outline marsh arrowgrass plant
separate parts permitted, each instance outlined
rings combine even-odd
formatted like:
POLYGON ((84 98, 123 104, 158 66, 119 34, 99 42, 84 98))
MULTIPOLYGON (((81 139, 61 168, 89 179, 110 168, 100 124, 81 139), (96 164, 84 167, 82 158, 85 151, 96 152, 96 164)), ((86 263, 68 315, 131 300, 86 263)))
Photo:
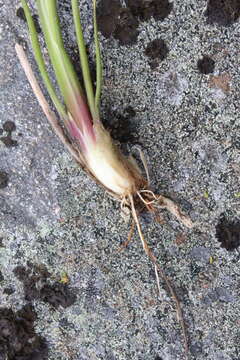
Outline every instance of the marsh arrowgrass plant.
MULTIPOLYGON (((63 103, 58 97, 47 71, 44 61, 34 23, 26 0, 21 0, 27 21, 32 45, 37 65, 46 88, 58 114, 58 120, 50 108, 39 86, 23 49, 20 45, 16 44, 16 50, 21 63, 36 96, 43 110, 56 133, 78 163, 88 174, 93 179, 115 198, 121 202, 121 208, 130 210, 144 249, 146 253, 154 265, 159 292, 159 275, 166 283, 176 303, 178 315, 184 332, 185 346, 187 351, 187 341, 184 322, 180 305, 176 295, 168 279, 159 265, 156 258, 144 238, 139 219, 139 212, 146 211, 156 213, 159 208, 166 208, 186 226, 191 227, 192 222, 179 208, 173 201, 161 195, 157 195, 150 189, 148 176, 145 178, 134 160, 130 157, 125 157, 114 143, 109 133, 102 124, 100 116, 100 99, 102 80, 102 65, 98 35, 96 12, 96 0, 92 0, 93 6, 94 37, 96 60, 96 77, 95 82, 92 81, 90 72, 88 59, 79 12, 78 0, 71 0, 72 11, 84 84, 80 84, 72 63, 65 49, 62 37, 59 18, 57 12, 57 5, 56 0, 35 0, 46 45, 50 59, 62 97, 63 103)), ((147 174, 147 167, 142 153, 140 154, 147 174)))

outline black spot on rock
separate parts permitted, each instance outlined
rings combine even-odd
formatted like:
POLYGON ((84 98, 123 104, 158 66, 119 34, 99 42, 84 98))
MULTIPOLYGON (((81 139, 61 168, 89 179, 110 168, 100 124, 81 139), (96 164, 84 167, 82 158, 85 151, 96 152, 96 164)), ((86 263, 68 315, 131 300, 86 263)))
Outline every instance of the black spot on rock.
POLYGON ((157 20, 164 20, 170 13, 174 5, 167 0, 126 0, 126 3, 132 12, 133 15, 140 18, 140 20, 144 21, 149 19, 153 17, 157 20))
POLYGON ((111 122, 111 127, 109 130, 113 139, 123 144, 129 143, 133 144, 137 144, 138 143, 137 138, 138 140, 136 128, 133 121, 131 121, 134 116, 135 116, 135 111, 131 108, 133 107, 129 107, 125 109, 123 114, 118 113, 116 112, 112 112, 112 110, 108 108, 105 112, 105 118, 107 119, 106 123, 104 119, 103 120, 105 126, 109 125, 109 119, 113 119, 111 122))
POLYGON ((13 288, 9 287, 7 289, 6 287, 3 291, 4 294, 9 295, 13 294, 15 291, 13 288))
POLYGON ((69 288, 67 284, 63 284, 59 282, 50 283, 50 275, 44 265, 34 265, 29 263, 27 268, 22 267, 24 266, 19 266, 14 269, 14 272, 17 278, 22 282, 24 286, 25 298, 28 301, 32 301, 37 299, 45 302, 51 304, 56 310, 59 306, 63 306, 65 308, 73 304, 76 300, 76 296, 72 289, 69 288))
POLYGON ((157 20, 163 20, 171 12, 173 5, 167 0, 127 0, 126 3, 127 7, 122 7, 120 0, 101 0, 98 6, 97 12, 99 29, 103 35, 107 38, 111 36, 119 40, 121 45, 128 45, 136 43, 139 32, 137 29, 140 21, 144 21, 153 17, 157 20))
POLYGON ((8 136, 2 137, 0 139, 4 144, 7 147, 14 147, 18 146, 18 145, 17 141, 12 139, 10 135, 6 135, 8 136))
MULTIPOLYGON (((34 23, 37 33, 41 33, 41 28, 39 24, 39 19, 38 15, 34 14, 36 15, 32 15, 32 16, 34 23)), ((16 15, 21 19, 26 22, 27 22, 24 11, 22 7, 19 7, 16 12, 16 15)))
POLYGON ((4 131, 8 133, 7 136, 0 137, 0 139, 4 144, 7 147, 14 147, 18 145, 17 141, 12 139, 11 135, 13 131, 17 130, 15 125, 14 122, 10 121, 6 121, 3 125, 3 129, 0 133, 1 135, 3 132, 4 131))
POLYGON ((101 0, 99 3, 97 10, 98 20, 98 25, 99 29, 103 35, 107 38, 109 38, 114 32, 116 27, 116 23, 119 12, 121 8, 121 4, 119 0, 101 0))
POLYGON ((149 42, 145 50, 145 55, 149 57, 152 61, 150 63, 151 68, 154 68, 158 66, 159 62, 158 60, 162 61, 163 60, 165 59, 169 51, 167 46, 166 45, 164 40, 160 39, 156 39, 150 42, 149 42))
POLYGON ((52 285, 48 284, 44 285, 42 289, 41 288, 40 299, 43 301, 50 304, 51 305, 56 309, 60 306, 64 307, 65 308, 71 306, 76 300, 76 295, 71 292, 67 284, 55 283, 52 285))
POLYGON ((127 106, 124 110, 124 114, 125 112, 126 116, 130 118, 135 117, 136 113, 134 109, 133 110, 132 106, 127 106))
POLYGON ((202 74, 206 74, 213 73, 215 64, 214 60, 212 59, 208 56, 203 56, 201 60, 200 58, 197 63, 197 66, 199 70, 202 74))
POLYGON ((225 250, 231 251, 237 249, 240 245, 240 221, 228 221, 223 214, 220 218, 218 223, 216 227, 216 236, 217 240, 221 243, 221 247, 227 249, 225 250))
POLYGON ((0 359, 19 360, 46 360, 48 353, 46 342, 43 338, 35 333, 34 327, 34 323, 36 319, 36 315, 31 305, 27 305, 15 313, 11 309, 5 308, 0 309, 0 359))
POLYGON ((22 7, 21 7, 17 9, 16 14, 18 17, 26 22, 27 21, 25 15, 24 11, 22 7))
POLYGON ((138 21, 132 14, 128 8, 122 8, 121 10, 120 8, 118 19, 114 33, 114 37, 118 40, 119 40, 120 45, 128 45, 136 43, 139 32, 137 29, 138 25, 138 21))
POLYGON ((238 0, 209 0, 205 14, 208 23, 211 24, 215 23, 221 26, 228 26, 235 22, 239 17, 240 15, 240 1, 238 0))
POLYGON ((4 280, 4 275, 3 277, 1 270, 0 272, 0 282, 4 280))
POLYGON ((138 33, 137 29, 138 25, 138 20, 132 15, 131 11, 127 8, 123 8, 119 0, 101 0, 98 7, 98 23, 99 29, 103 35, 107 38, 112 36, 118 40, 121 45, 127 45, 135 43, 137 39, 138 33))
POLYGON ((7 187, 8 183, 9 180, 8 175, 6 172, 2 171, 0 171, 0 189, 2 189, 6 187, 7 187))
POLYGON ((6 121, 3 125, 3 130, 10 133, 16 130, 16 126, 14 122, 10 121, 6 121))

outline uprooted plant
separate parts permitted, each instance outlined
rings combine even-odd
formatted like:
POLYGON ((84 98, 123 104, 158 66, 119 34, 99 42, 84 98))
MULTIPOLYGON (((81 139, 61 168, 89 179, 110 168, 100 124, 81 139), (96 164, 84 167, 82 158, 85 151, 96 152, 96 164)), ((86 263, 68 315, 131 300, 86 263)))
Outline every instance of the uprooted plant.
POLYGON ((64 106, 58 98, 47 71, 44 61, 34 23, 26 0, 21 0, 28 24, 33 50, 38 67, 50 97, 57 111, 59 120, 51 110, 40 88, 22 47, 16 43, 16 51, 23 68, 41 107, 56 133, 80 166, 94 181, 100 185, 112 196, 121 203, 121 208, 130 210, 133 222, 136 226, 145 252, 154 265, 158 288, 160 292, 159 277, 164 280, 176 304, 178 317, 182 327, 186 353, 188 348, 188 344, 185 326, 179 301, 171 284, 148 245, 143 235, 138 215, 145 210, 156 214, 159 208, 164 208, 171 212, 181 222, 189 228, 193 225, 191 221, 172 200, 162 195, 158 195, 150 190, 148 173, 146 163, 142 153, 141 158, 146 171, 147 179, 145 179, 135 161, 131 156, 125 157, 114 143, 110 135, 103 126, 100 117, 99 107, 102 78, 102 69, 100 49, 98 37, 96 14, 96 0, 93 0, 94 36, 96 59, 96 86, 95 91, 91 78, 78 5, 78 0, 71 0, 72 9, 83 78, 83 87, 81 86, 69 57, 64 47, 57 12, 56 0, 36 0, 39 17, 52 66, 64 101, 64 106))

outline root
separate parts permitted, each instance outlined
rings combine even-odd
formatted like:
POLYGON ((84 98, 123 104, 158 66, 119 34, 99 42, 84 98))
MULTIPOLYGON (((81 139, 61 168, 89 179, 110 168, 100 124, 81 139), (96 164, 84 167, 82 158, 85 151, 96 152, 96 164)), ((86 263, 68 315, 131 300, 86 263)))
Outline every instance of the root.
POLYGON ((179 222, 180 222, 184 225, 189 228, 193 228, 194 224, 190 218, 190 217, 183 213, 179 206, 172 200, 162 195, 156 196, 152 191, 148 190, 140 190, 136 193, 142 201, 146 206, 149 205, 153 205, 157 208, 165 209, 167 210, 177 218, 179 222), (147 199, 147 201, 142 195, 143 193, 147 199))
MULTIPOLYGON (((181 211, 180 207, 173 201, 170 199, 161 195, 158 196, 154 194, 151 190, 146 189, 144 190, 140 190, 136 193, 142 201, 147 207, 148 209, 148 205, 155 204, 156 207, 160 207, 160 208, 168 210, 171 213, 182 223, 188 228, 192 228, 194 225, 189 217, 181 211), (148 200, 144 199, 141 193, 145 194, 145 196, 150 199, 148 200)), ((147 178, 147 183, 149 187, 150 184, 150 179, 148 167, 144 154, 141 149, 137 147, 137 149, 139 152, 142 163, 144 167, 147 178)))
POLYGON ((118 250, 118 252, 121 252, 123 249, 124 251, 130 242, 131 242, 135 227, 135 223, 133 220, 128 234, 127 240, 121 245, 121 246, 118 250))
POLYGON ((154 267, 155 273, 157 284, 159 295, 160 300, 161 298, 161 294, 160 281, 158 271, 158 269, 155 263, 154 267))
POLYGON ((177 319, 179 320, 183 333, 184 341, 184 345, 186 358, 188 358, 188 340, 186 326, 183 317, 183 313, 181 307, 180 302, 175 291, 172 286, 169 280, 160 266, 157 261, 157 259, 149 247, 143 235, 138 217, 134 203, 133 195, 129 195, 129 199, 131 207, 133 218, 136 224, 139 236, 142 243, 143 248, 146 254, 152 262, 154 264, 157 283, 159 293, 160 295, 160 285, 159 278, 158 274, 159 274, 161 278, 165 283, 174 301, 175 301, 177 314, 177 319))

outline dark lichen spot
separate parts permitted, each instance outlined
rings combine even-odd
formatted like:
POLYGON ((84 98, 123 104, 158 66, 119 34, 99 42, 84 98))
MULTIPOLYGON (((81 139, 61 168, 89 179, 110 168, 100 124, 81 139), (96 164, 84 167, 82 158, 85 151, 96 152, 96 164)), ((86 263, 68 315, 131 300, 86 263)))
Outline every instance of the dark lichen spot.
POLYGON ((7 187, 8 183, 9 180, 8 175, 6 172, 2 171, 0 171, 0 189, 2 189, 6 187, 7 187))
POLYGON ((198 60, 197 64, 198 70, 201 72, 199 73, 206 74, 213 73, 215 65, 215 63, 213 59, 212 59, 208 56, 203 56, 202 58, 198 60))
POLYGON ((208 23, 211 24, 215 23, 221 26, 228 26, 235 22, 239 17, 240 15, 240 1, 238 0, 209 0, 205 14, 208 23))
POLYGON ((113 113, 111 109, 106 109, 105 112, 105 119, 102 120, 106 127, 109 125, 109 119, 111 118, 112 120, 110 124, 111 128, 109 130, 113 139, 122 144, 130 143, 132 144, 136 144, 138 143, 137 139, 138 139, 137 135, 136 126, 135 126, 133 121, 131 121, 135 114, 133 115, 131 109, 129 114, 126 108, 123 115, 119 113, 115 112, 114 111, 113 113), (107 119, 106 121, 104 120, 107 119))
POLYGON ((4 280, 4 277, 1 271, 0 272, 0 282, 4 280))
POLYGON ((117 18, 121 9, 121 4, 119 0, 101 0, 99 3, 97 10, 98 20, 98 25, 99 29, 103 35, 107 38, 108 38, 113 35, 114 32, 116 27, 117 18))
POLYGON ((139 32, 137 29, 138 25, 138 20, 133 16, 128 8, 123 8, 121 9, 120 9, 114 33, 114 37, 118 40, 119 40, 120 45, 128 45, 136 43, 139 32))
POLYGON ((162 357, 161 357, 157 355, 154 359, 155 360, 163 360, 162 357))
POLYGON ((136 113, 134 109, 133 110, 132 106, 127 106, 124 111, 124 113, 125 113, 127 117, 131 118, 135 117, 136 113))
POLYGON ((62 306, 65 308, 73 304, 76 300, 76 296, 72 289, 69 288, 67 284, 63 284, 59 282, 50 283, 50 275, 45 266, 43 265, 35 265, 28 262, 28 268, 24 268, 23 266, 19 266, 14 269, 14 272, 17 278, 22 282, 24 286, 25 298, 27 301, 40 300, 50 304, 56 309, 60 306, 62 306))
POLYGON ((11 134, 12 136, 12 132, 16 130, 16 126, 15 126, 14 122, 10 121, 6 121, 3 125, 3 131, 1 133, 4 131, 7 132, 7 136, 0 137, 0 139, 4 144, 7 147, 14 147, 18 145, 17 141, 12 139, 11 134))
POLYGON ((98 10, 98 23, 99 29, 103 35, 107 38, 112 36, 119 41, 120 45, 129 45, 135 43, 137 39, 138 33, 139 33, 137 29, 139 23, 137 19, 132 15, 131 11, 127 8, 122 8, 120 1, 116 0, 103 0, 99 3, 98 10))
POLYGON ((19 360, 45 360, 48 356, 48 351, 45 339, 35 333, 34 327, 34 323, 36 319, 36 315, 31 305, 27 305, 15 313, 10 308, 4 308, 0 309, 0 359, 19 360))
POLYGON ((145 50, 145 55, 151 59, 150 65, 152 69, 158 66, 159 62, 158 60, 163 61, 166 57, 169 51, 167 45, 166 45, 164 40, 160 39, 156 39, 150 42, 149 42, 145 50))
POLYGON ((19 7, 16 12, 17 17, 18 17, 26 22, 26 19, 24 11, 22 7, 19 7))
POLYGON ((6 147, 14 147, 18 146, 18 145, 17 141, 12 139, 10 135, 6 135, 8 136, 1 137, 0 139, 6 147))
POLYGON ((10 133, 16 130, 16 126, 14 122, 10 121, 6 121, 3 125, 3 130, 9 133, 10 133))
POLYGON ((45 302, 50 304, 51 305, 56 309, 60 306, 66 308, 72 305, 76 300, 76 295, 72 292, 70 290, 67 284, 64 284, 55 282, 55 283, 51 285, 49 284, 44 285, 42 289, 41 290, 40 299, 45 302))
POLYGON ((4 294, 9 295, 13 294, 15 291, 13 288, 9 287, 7 289, 6 287, 3 291, 4 294))
POLYGON ((173 5, 167 0, 127 0, 126 3, 127 7, 122 7, 120 0, 101 0, 98 6, 97 12, 99 29, 106 38, 113 36, 114 38, 118 39, 121 45, 128 45, 136 43, 139 32, 138 30, 139 20, 142 21, 147 20, 153 17, 157 20, 163 20, 171 12, 173 5))
MULTIPOLYGON (((32 16, 34 23, 37 33, 41 33, 41 28, 39 24, 39 20, 38 15, 37 16, 36 14, 32 16)), ((21 19, 26 22, 27 21, 25 15, 24 11, 22 7, 19 7, 16 12, 16 15, 21 19)))
POLYGON ((170 13, 174 5, 167 0, 126 0, 126 3, 132 12, 133 16, 139 17, 140 20, 144 21, 149 19, 153 17, 157 20, 164 20, 170 13))
POLYGON ((220 218, 218 223, 216 227, 216 236, 217 240, 221 243, 221 247, 227 249, 225 250, 231 251, 237 249, 240 245, 240 221, 231 221, 227 220, 225 216, 223 214, 220 218))

